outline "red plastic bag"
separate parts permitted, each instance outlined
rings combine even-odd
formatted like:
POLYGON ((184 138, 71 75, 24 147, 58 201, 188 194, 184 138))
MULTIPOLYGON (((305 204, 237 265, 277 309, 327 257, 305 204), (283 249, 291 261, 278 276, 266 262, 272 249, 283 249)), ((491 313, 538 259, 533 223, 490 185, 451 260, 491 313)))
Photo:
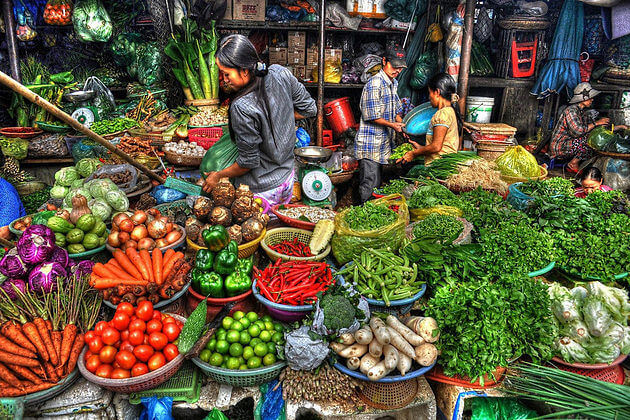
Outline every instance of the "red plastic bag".
POLYGON ((48 0, 45 6, 43 14, 43 18, 46 23, 52 25, 56 25, 60 26, 72 24, 72 15, 73 5, 72 0, 48 0))
POLYGON ((588 57, 590 57, 587 52, 583 52, 580 56, 579 64, 579 68, 582 82, 589 82, 590 80, 591 74, 594 66, 595 60, 588 57))

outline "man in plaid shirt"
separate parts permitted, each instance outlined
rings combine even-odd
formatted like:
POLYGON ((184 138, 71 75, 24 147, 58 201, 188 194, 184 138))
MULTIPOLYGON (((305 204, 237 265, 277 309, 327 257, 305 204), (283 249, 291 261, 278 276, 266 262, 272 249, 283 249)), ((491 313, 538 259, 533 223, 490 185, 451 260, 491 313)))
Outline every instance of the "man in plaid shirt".
POLYGON ((359 162, 359 196, 362 204, 369 200, 374 188, 380 187, 382 174, 382 165, 387 163, 391 152, 396 133, 402 132, 402 103, 397 93, 398 83, 396 78, 406 65, 404 52, 397 50, 392 50, 383 59, 383 69, 367 81, 363 89, 360 103, 361 115, 360 126, 355 139, 355 155, 359 162))

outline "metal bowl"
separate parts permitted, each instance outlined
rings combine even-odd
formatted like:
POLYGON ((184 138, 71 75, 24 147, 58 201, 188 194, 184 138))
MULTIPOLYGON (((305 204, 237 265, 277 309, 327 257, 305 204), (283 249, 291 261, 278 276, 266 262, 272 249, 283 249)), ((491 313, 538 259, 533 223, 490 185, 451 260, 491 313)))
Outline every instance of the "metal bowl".
POLYGON ((317 146, 308 146, 295 149, 294 154, 298 159, 306 163, 321 163, 325 162, 331 158, 332 154, 332 150, 317 146))
POLYGON ((95 92, 91 90, 86 91, 78 90, 79 91, 70 92, 63 95, 63 98, 68 101, 75 104, 90 100, 95 97, 95 92))

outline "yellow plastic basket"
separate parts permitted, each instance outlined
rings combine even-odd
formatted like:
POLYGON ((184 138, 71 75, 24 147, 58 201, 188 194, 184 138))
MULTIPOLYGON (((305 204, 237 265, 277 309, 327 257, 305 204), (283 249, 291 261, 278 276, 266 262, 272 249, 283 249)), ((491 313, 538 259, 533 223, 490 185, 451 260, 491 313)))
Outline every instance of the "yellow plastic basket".
POLYGON ((294 228, 277 228, 268 231, 261 243, 261 245, 269 257, 274 262, 280 258, 283 261, 321 261, 330 253, 331 249, 330 243, 320 254, 310 257, 303 257, 291 256, 279 253, 269 247, 286 240, 292 241, 296 238, 303 243, 308 244, 313 233, 312 231, 294 228))
MULTIPOLYGON (((261 235, 256 239, 238 246, 238 257, 241 259, 247 258, 254 254, 258 248, 260 243, 266 235, 266 229, 263 229, 261 235)), ((196 244, 187 237, 186 237, 188 247, 196 252, 201 249, 207 249, 206 247, 202 247, 196 244)))

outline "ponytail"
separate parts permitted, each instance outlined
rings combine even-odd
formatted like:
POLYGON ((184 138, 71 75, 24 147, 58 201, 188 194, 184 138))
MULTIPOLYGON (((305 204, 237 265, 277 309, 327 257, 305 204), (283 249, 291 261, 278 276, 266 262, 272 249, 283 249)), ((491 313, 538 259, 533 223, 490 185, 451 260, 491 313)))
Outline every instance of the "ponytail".
POLYGON ((441 97, 449 101, 455 113, 458 126, 458 132, 461 133, 463 126, 463 120, 458 103, 460 98, 456 91, 456 86, 453 77, 445 73, 438 73, 430 79, 427 85, 432 91, 439 91, 441 97))

